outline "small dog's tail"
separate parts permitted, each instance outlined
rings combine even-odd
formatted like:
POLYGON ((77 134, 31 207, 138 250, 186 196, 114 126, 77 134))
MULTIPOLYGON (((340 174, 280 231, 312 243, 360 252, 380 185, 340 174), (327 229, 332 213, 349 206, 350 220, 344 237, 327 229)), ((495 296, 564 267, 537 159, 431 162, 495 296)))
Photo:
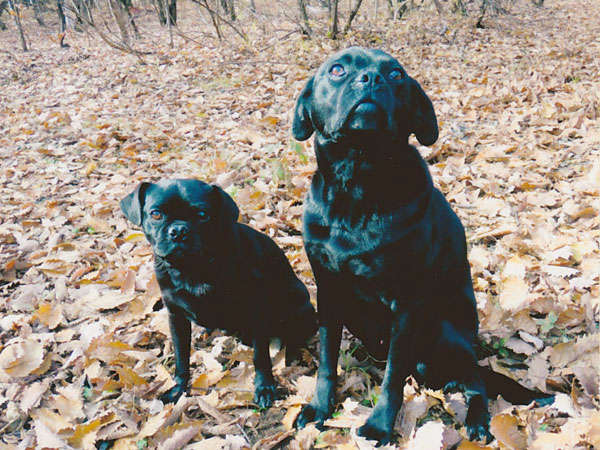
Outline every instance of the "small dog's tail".
POLYGON ((486 367, 479 367, 480 371, 480 375, 486 386, 488 397, 493 399, 499 394, 506 400, 514 404, 528 404, 534 400, 540 406, 551 404, 554 400, 554 395, 531 390, 527 388, 510 378, 494 371, 486 367))

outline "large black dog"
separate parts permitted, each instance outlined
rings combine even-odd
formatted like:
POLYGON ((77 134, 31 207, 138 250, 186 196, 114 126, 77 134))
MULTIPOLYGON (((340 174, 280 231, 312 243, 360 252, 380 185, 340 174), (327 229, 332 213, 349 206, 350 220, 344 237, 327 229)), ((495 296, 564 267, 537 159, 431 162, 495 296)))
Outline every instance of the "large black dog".
POLYGON ((503 389, 502 395, 513 402, 526 402, 545 395, 530 391, 505 377, 479 368, 473 347, 478 331, 478 318, 466 250, 465 234, 461 223, 443 196, 433 185, 427 165, 414 147, 408 144, 408 136, 413 132, 422 145, 432 145, 438 138, 438 126, 432 103, 417 82, 409 76, 396 59, 381 51, 353 47, 331 56, 307 83, 297 101, 293 124, 293 136, 299 140, 306 140, 315 132, 315 148, 318 167, 306 200, 303 229, 305 246, 317 282, 320 329, 320 364, 315 395, 296 420, 300 427, 311 421, 323 422, 333 412, 337 362, 342 326, 346 325, 374 355, 388 358, 380 397, 371 415, 359 431, 360 435, 383 442, 390 440, 397 412, 402 404, 404 378, 411 374, 429 386, 464 390, 468 403, 466 426, 470 438, 490 440, 487 392, 503 389))
POLYGON ((254 349, 255 381, 254 402, 260 407, 269 407, 274 399, 275 387, 269 353, 269 339, 277 336, 287 345, 286 364, 296 355, 299 348, 316 330, 316 314, 310 302, 307 289, 295 275, 283 252, 269 237, 237 222, 239 210, 232 198, 219 187, 192 179, 162 180, 158 183, 142 183, 131 193, 121 201, 121 209, 129 220, 142 228, 153 249, 155 260, 155 269, 164 302, 168 310, 176 364, 176 385, 162 396, 163 401, 175 402, 188 388, 191 328, 190 320, 209 328, 221 328, 239 333, 242 340, 251 343, 254 349))

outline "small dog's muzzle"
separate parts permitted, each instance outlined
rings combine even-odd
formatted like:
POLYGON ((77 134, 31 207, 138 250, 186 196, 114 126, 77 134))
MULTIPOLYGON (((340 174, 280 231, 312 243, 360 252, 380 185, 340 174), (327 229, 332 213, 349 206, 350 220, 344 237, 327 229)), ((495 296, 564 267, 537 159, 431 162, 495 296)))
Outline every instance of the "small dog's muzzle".
POLYGON ((189 228, 187 224, 179 223, 174 223, 169 226, 167 232, 168 236, 171 241, 176 242, 180 242, 186 240, 188 236, 189 232, 189 228))

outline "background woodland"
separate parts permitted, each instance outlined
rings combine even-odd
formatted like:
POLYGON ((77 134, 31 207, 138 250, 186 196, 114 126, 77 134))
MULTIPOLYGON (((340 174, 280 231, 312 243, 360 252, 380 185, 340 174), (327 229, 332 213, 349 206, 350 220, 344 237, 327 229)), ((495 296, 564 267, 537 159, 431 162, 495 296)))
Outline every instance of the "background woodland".
POLYGON ((131 0, 0 0, 0 448, 228 449, 249 448, 370 448, 352 429, 365 420, 378 395, 384 365, 371 359, 351 335, 344 336, 339 368, 339 408, 323 433, 311 426, 296 432, 291 423, 313 392, 317 353, 314 339, 300 367, 284 368, 282 351, 272 348, 281 396, 273 408, 262 412, 253 406, 251 350, 229 336, 194 328, 191 394, 175 405, 163 405, 156 398, 172 385, 173 359, 166 318, 153 272, 151 252, 141 232, 125 221, 117 203, 141 181, 173 177, 195 177, 220 184, 234 197, 242 213, 240 220, 274 237, 315 299, 315 287, 300 235, 303 199, 316 165, 311 142, 296 143, 290 136, 291 110, 303 83, 329 54, 350 44, 381 48, 395 56, 430 95, 438 115, 441 136, 435 146, 418 148, 429 163, 434 180, 465 224, 481 324, 480 361, 530 387, 557 393, 555 404, 541 408, 512 405, 501 399, 491 402, 494 440, 488 447, 466 441, 463 425, 466 410, 460 394, 445 395, 409 381, 396 430, 399 449, 478 448, 600 449, 599 345, 600 299, 600 13, 596 0, 367 0, 361 1, 131 0))

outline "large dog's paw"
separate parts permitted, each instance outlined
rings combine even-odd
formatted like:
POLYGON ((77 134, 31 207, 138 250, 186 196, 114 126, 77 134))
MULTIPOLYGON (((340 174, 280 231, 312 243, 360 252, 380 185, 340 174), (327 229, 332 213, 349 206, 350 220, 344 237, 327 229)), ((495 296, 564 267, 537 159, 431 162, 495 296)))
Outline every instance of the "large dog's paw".
POLYGON ((370 440, 376 440, 379 445, 384 445, 389 443, 391 439, 392 435, 391 430, 386 430, 380 427, 378 423, 368 421, 356 431, 358 435, 370 440))
POLYGON ((183 384, 177 384, 169 390, 160 396, 160 400, 164 403, 176 403, 181 396, 186 392, 187 383, 183 384))
POLYGON ((303 408, 301 412, 298 416, 295 422, 295 426, 299 429, 304 428, 308 423, 315 422, 318 429, 322 429, 324 421, 329 418, 330 414, 331 414, 329 410, 320 408, 312 404, 308 404, 303 408))
POLYGON ((261 409, 269 408, 272 405, 275 398, 276 390, 276 386, 273 384, 262 384, 256 386, 253 400, 256 405, 261 409))
POLYGON ((546 406, 552 404, 555 400, 555 396, 551 394, 547 394, 542 396, 534 398, 537 406, 540 407, 546 406))

